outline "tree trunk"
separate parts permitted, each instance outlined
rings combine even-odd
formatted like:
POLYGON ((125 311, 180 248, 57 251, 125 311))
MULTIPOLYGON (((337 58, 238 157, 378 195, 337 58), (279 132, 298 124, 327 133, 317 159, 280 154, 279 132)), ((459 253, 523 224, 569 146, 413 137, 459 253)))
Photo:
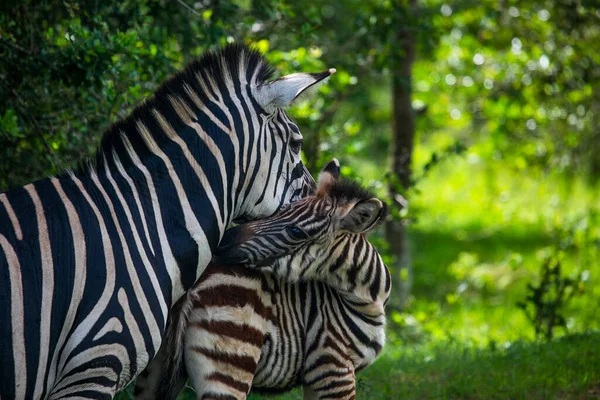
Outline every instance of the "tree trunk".
MULTIPOLYGON (((410 26, 402 24, 397 34, 399 50, 391 71, 392 77, 392 136, 390 153, 391 175, 388 187, 389 196, 392 200, 392 207, 399 210, 408 206, 403 194, 410 187, 412 175, 411 166, 415 132, 415 114, 412 107, 411 86, 412 67, 415 57, 415 39, 410 26)), ((405 305, 411 290, 413 278, 413 269, 411 253, 411 245, 407 234, 405 220, 394 218, 387 221, 385 228, 385 235, 391 251, 395 258, 393 282, 396 299, 392 300, 395 307, 402 309, 405 305)), ((409 0, 409 15, 416 15, 416 0, 409 0)))

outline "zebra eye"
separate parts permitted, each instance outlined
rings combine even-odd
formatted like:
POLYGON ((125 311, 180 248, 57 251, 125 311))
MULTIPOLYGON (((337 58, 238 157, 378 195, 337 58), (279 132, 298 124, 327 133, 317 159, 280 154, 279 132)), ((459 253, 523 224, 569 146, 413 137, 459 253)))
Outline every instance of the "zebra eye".
POLYGON ((294 226, 287 226, 286 229, 289 235, 294 238, 297 239, 307 239, 308 235, 301 228, 294 226))
POLYGON ((292 151, 296 154, 298 154, 300 153, 303 142, 303 140, 292 140, 290 143, 290 147, 292 151))

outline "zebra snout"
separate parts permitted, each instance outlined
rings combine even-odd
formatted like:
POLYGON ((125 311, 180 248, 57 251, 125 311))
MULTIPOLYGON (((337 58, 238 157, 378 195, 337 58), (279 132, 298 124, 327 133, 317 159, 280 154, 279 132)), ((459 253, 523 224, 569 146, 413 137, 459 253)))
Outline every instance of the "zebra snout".
POLYGON ((226 249, 218 248, 213 258, 213 262, 217 264, 224 265, 247 264, 251 262, 249 258, 247 253, 239 249, 226 249))
POLYGON ((214 257, 215 262, 222 264, 235 264, 246 263, 250 261, 248 253, 241 248, 241 246, 251 234, 250 229, 243 225, 239 225, 227 230, 220 242, 214 257))

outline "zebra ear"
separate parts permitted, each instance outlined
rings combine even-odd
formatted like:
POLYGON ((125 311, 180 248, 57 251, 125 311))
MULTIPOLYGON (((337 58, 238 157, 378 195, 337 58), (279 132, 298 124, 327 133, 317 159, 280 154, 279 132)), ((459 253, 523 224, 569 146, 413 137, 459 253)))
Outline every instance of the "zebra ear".
POLYGON ((364 200, 355 204, 341 220, 340 227, 344 230, 353 233, 365 233, 375 228, 380 221, 382 221, 385 214, 385 204, 377 198, 369 198, 371 199, 364 200))
POLYGON ((293 100, 309 88, 314 86, 325 79, 337 71, 333 68, 326 71, 318 73, 297 73, 284 76, 274 81, 266 83, 258 88, 257 100, 262 107, 266 109, 276 107, 280 108, 289 106, 293 100))
POLYGON ((319 197, 324 196, 328 192, 330 187, 336 182, 337 182, 340 176, 340 168, 338 160, 334 158, 325 166, 320 174, 318 179, 318 183, 317 196, 319 197))

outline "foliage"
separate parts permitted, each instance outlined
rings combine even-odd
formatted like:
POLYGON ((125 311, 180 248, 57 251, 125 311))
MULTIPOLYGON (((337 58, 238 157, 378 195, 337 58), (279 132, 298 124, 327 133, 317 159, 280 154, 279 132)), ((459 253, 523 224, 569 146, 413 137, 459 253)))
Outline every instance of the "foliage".
POLYGON ((4 116, 0 125, 0 152, 2 159, 9 160, 0 166, 0 186, 7 187, 25 183, 31 179, 59 171, 74 164, 79 159, 93 150, 101 132, 129 111, 134 104, 151 93, 155 86, 182 61, 177 45, 151 23, 150 10, 147 3, 142 3, 125 15, 115 4, 102 6, 97 2, 94 9, 87 4, 44 2, 40 3, 27 1, 15 7, 9 13, 0 15, 0 54, 2 61, 0 80, 0 109, 4 116))
POLYGON ((550 258, 545 260, 540 269, 540 280, 537 286, 530 284, 527 285, 528 294, 524 301, 517 303, 517 306, 523 310, 528 318, 534 326, 535 332, 537 338, 542 338, 549 341, 554 337, 554 329, 558 327, 566 328, 566 319, 562 310, 577 292, 577 287, 582 288, 581 280, 575 280, 562 275, 560 261, 550 258))
POLYGON ((440 5, 440 13, 432 17, 433 35, 439 45, 415 69, 415 102, 429 105, 430 127, 436 130, 442 127, 454 130, 470 144, 480 140, 486 142, 493 158, 504 160, 509 166, 521 169, 531 165, 572 172, 578 166, 591 172, 590 177, 597 176, 597 155, 598 95, 592 89, 600 78, 597 49, 600 32, 597 13, 591 3, 564 1, 522 2, 509 4, 487 1, 474 3, 466 1, 440 5))
POLYGON ((464 158, 448 159, 429 172, 426 178, 417 184, 418 193, 411 195, 411 214, 418 216, 410 228, 415 254, 415 275, 413 299, 403 313, 392 312, 391 321, 398 326, 407 343, 454 341, 485 347, 492 343, 513 342, 520 339, 534 339, 533 329, 517 303, 527 296, 527 284, 538 279, 540 264, 552 254, 560 258, 563 275, 582 278, 583 294, 572 299, 564 311, 569 332, 579 332, 599 328, 599 309, 593 305, 600 301, 598 260, 600 253, 600 222, 597 211, 600 207, 597 188, 589 186, 583 178, 566 181, 558 175, 548 176, 528 169, 526 174, 505 167, 502 162, 487 161, 480 154, 477 147, 472 147, 464 158))

